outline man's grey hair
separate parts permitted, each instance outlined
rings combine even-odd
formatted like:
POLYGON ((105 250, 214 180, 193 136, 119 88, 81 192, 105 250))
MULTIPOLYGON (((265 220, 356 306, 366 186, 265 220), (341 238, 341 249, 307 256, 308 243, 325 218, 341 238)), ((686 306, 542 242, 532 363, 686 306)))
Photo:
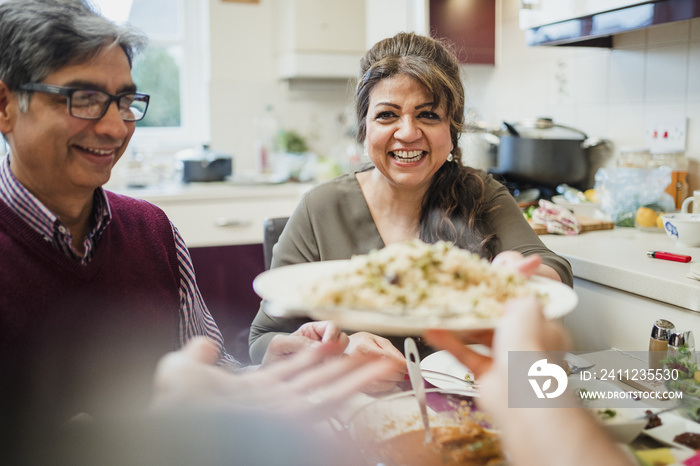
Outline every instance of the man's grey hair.
POLYGON ((18 89, 22 84, 42 81, 51 74, 67 66, 84 63, 95 57, 107 46, 118 45, 123 49, 131 66, 135 56, 147 46, 146 35, 127 25, 119 25, 103 17, 94 10, 87 0, 8 0, 4 2, 0 1, 0 79, 14 92, 18 95, 21 110, 26 111, 31 93, 18 89))

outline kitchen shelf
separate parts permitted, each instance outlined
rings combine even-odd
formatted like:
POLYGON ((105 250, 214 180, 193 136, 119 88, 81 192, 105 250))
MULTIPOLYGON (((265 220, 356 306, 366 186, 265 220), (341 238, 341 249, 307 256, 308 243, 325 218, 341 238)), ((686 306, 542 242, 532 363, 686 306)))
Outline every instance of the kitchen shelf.
POLYGON ((526 42, 528 46, 575 46, 604 47, 611 48, 613 44, 613 35, 646 28, 666 23, 692 19, 700 16, 700 0, 664 0, 641 4, 543 25, 526 30, 526 42))

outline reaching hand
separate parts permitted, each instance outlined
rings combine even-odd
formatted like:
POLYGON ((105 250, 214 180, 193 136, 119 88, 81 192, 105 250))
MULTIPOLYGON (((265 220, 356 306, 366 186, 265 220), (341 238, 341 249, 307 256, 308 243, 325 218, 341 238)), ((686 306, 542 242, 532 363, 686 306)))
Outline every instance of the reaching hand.
POLYGON ((325 416, 370 382, 385 375, 392 367, 390 361, 368 357, 337 357, 343 352, 340 344, 330 342, 302 351, 283 361, 251 371, 234 374, 213 365, 218 357, 218 350, 212 342, 200 336, 189 342, 185 347, 162 358, 156 371, 152 407, 156 411, 182 407, 205 408, 219 410, 232 409, 236 410, 257 409, 314 419, 325 416))
POLYGON ((271 363, 286 359, 305 348, 311 348, 319 346, 322 343, 332 343, 339 346, 341 351, 347 347, 349 342, 349 338, 335 323, 328 321, 321 321, 319 322, 309 322, 304 324, 297 330, 291 334, 287 335, 277 335, 272 339, 263 359, 261 365, 265 366, 271 363))
POLYGON ((349 355, 354 356, 367 356, 378 357, 389 362, 393 370, 384 374, 384 377, 372 381, 364 387, 363 391, 367 393, 381 393, 392 389, 399 382, 404 381, 407 370, 406 362, 403 355, 389 340, 367 332, 358 332, 349 336, 350 342, 345 352, 349 355))
POLYGON ((520 253, 516 251, 503 251, 494 258, 492 262, 493 265, 508 267, 516 270, 527 277, 534 275, 541 264, 541 258, 537 255, 524 256, 520 253))
POLYGON ((527 277, 537 275, 561 282, 561 278, 557 272, 552 268, 542 263, 540 256, 534 255, 523 256, 520 252, 510 250, 501 252, 493 259, 492 264, 512 268, 527 277))

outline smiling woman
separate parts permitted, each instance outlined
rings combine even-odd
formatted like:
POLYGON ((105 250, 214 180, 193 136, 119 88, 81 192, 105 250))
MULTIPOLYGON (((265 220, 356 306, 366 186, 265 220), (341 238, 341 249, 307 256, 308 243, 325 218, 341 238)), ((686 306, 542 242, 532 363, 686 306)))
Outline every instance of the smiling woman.
POLYGON ((367 118, 368 134, 366 144, 371 161, 381 174, 398 189, 409 189, 416 195, 422 197, 427 190, 434 175, 447 159, 453 148, 451 140, 450 129, 444 102, 437 107, 427 89, 414 79, 406 75, 397 75, 379 82, 371 94, 367 118))
MULTIPOLYGON (((571 270, 567 261, 548 250, 527 223, 515 201, 506 188, 484 172, 463 165, 458 140, 464 126, 465 102, 459 64, 449 46, 435 39, 414 34, 401 33, 376 43, 361 61, 355 100, 359 142, 363 144, 372 163, 317 187, 308 192, 288 222, 273 252, 272 268, 306 262, 345 259, 393 244, 419 239, 427 243, 449 242, 489 260, 513 267, 528 275, 535 274, 572 284, 571 270)), ((395 362, 397 371, 372 389, 385 390, 404 377, 405 360, 401 351, 403 337, 389 338, 362 330, 350 336, 349 352, 377 353, 395 362)), ((304 320, 268 316, 261 310, 251 328, 251 357, 255 362, 261 358, 268 343, 276 333, 294 331, 304 320)), ((424 355, 432 350, 422 347, 424 355)))

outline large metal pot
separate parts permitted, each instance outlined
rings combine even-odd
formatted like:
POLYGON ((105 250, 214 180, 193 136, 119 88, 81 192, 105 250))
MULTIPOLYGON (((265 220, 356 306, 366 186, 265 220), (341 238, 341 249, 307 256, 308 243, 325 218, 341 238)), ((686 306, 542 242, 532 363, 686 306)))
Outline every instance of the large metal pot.
POLYGON ((510 178, 543 185, 554 186, 564 183, 580 188, 592 188, 595 173, 605 159, 598 154, 594 157, 591 153, 594 148, 606 145, 604 140, 597 138, 590 138, 582 131, 567 126, 556 124, 549 118, 542 118, 506 126, 509 130, 501 134, 497 154, 497 172, 510 178))
POLYGON ((177 153, 177 158, 182 164, 182 179, 184 183, 195 182, 202 182, 223 181, 233 173, 233 160, 232 156, 228 154, 216 153, 209 150, 208 146, 205 145, 197 149, 187 149, 177 153))

